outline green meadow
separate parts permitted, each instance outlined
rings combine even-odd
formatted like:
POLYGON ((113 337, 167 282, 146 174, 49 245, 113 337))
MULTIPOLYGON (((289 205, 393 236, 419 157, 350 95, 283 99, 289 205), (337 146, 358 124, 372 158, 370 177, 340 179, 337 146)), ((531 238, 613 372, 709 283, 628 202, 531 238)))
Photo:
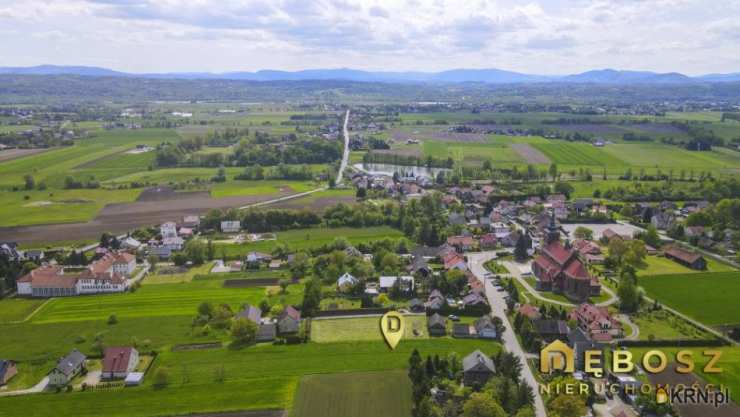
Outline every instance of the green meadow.
POLYGON ((707 325, 723 325, 740 323, 740 309, 736 308, 737 304, 736 298, 740 291, 740 270, 730 272, 718 272, 657 275, 639 278, 639 285, 645 289, 647 295, 707 325))

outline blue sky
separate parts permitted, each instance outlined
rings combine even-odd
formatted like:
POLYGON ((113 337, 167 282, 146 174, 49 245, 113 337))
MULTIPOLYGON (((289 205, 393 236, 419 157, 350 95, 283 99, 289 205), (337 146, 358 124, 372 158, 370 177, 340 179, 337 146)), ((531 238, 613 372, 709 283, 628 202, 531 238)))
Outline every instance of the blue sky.
POLYGON ((101 66, 130 72, 221 71, 350 67, 371 70, 409 70, 432 71, 456 68, 496 68, 539 74, 561 74, 603 68, 683 72, 690 75, 717 72, 740 72, 740 0, 710 1, 688 0, 567 0, 534 1, 416 0, 95 0, 18 1, 0 0, 0 66, 24 66, 45 64, 101 66))

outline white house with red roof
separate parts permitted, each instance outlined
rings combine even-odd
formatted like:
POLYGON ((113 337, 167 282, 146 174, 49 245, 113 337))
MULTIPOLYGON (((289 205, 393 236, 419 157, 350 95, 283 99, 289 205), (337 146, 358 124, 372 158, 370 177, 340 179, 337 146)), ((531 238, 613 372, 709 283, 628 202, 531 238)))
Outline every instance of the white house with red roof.
POLYGON ((607 306, 597 306, 587 303, 582 303, 570 313, 570 319, 575 320, 578 324, 579 328, 594 341, 603 342, 608 342, 615 338, 622 337, 623 331, 621 323, 609 314, 607 306))
POLYGON ((106 379, 119 379, 126 378, 129 373, 135 370, 139 362, 139 353, 134 347, 108 347, 105 350, 102 366, 101 378, 106 379))

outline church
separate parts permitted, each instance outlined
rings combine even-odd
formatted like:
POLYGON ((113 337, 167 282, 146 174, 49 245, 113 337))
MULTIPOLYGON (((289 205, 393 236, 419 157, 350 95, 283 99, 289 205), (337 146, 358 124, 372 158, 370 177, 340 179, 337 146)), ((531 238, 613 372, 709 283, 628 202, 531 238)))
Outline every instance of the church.
POLYGON ((555 218, 553 213, 546 228, 544 240, 538 254, 533 263, 532 270, 537 279, 537 290, 564 294, 573 301, 580 302, 585 302, 592 296, 598 296, 600 292, 600 285, 597 277, 592 277, 579 257, 577 251, 568 245, 564 245, 560 240, 560 232, 555 222, 555 218))

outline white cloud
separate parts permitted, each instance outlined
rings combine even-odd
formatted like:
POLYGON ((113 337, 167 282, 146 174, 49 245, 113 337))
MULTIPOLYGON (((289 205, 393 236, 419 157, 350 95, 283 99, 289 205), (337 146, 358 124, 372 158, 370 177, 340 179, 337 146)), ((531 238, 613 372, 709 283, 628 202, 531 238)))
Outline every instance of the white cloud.
POLYGON ((87 0, 27 1, 0 0, 0 26, 7 35, 0 45, 0 54, 7 65, 59 64, 116 65, 116 69, 130 71, 226 71, 270 68, 291 69, 330 67, 397 70, 435 70, 464 67, 492 67, 536 73, 563 73, 610 67, 691 73, 740 71, 735 57, 740 55, 740 0, 708 3, 700 0, 489 0, 87 0))

